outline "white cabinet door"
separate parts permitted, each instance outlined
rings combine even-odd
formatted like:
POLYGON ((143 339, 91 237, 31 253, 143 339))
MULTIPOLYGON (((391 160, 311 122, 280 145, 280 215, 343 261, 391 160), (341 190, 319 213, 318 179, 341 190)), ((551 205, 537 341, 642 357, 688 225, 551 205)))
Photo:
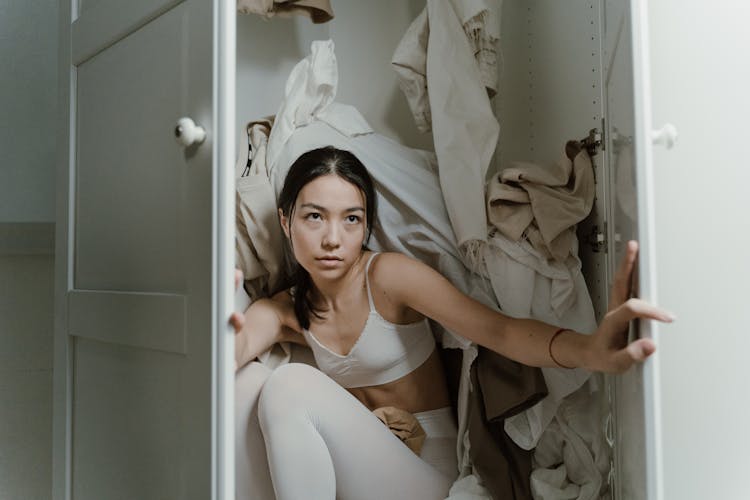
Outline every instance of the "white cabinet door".
POLYGON ((648 2, 650 76, 652 119, 650 126, 659 131, 668 123, 680 134, 673 148, 653 146, 653 176, 658 294, 658 301, 677 315, 677 322, 660 327, 659 383, 661 399, 661 452, 663 477, 663 498, 686 500, 714 499, 737 500, 750 498, 748 487, 750 401, 748 385, 750 378, 748 319, 750 224, 748 137, 750 62, 747 55, 750 48, 750 3, 739 0, 724 0, 716 2, 663 0, 648 2))
POLYGON ((54 497, 58 499, 182 499, 231 498, 233 494, 233 458, 232 363, 233 336, 226 323, 231 306, 234 124, 234 2, 215 0, 75 0, 61 3, 61 115, 59 141, 54 398, 54 497), (208 132, 204 143, 185 147, 175 141, 177 119, 187 115, 208 132))
MULTIPOLYGON (((656 299, 656 274, 654 254, 654 215, 652 195, 653 185, 650 129, 651 119, 648 98, 648 42, 644 32, 645 14, 641 0, 624 1, 607 0, 605 4, 605 82, 607 101, 607 128, 605 136, 610 168, 608 192, 613 193, 609 198, 610 227, 609 242, 610 263, 614 267, 620 262, 627 240, 636 239, 640 244, 638 278, 633 287, 636 295, 651 301, 656 299)), ((612 434, 614 441, 615 499, 660 499, 661 484, 659 434, 658 355, 641 366, 611 380, 614 391, 614 418, 612 434)), ((636 322, 631 330, 631 336, 656 337, 656 325, 651 322, 636 322)))

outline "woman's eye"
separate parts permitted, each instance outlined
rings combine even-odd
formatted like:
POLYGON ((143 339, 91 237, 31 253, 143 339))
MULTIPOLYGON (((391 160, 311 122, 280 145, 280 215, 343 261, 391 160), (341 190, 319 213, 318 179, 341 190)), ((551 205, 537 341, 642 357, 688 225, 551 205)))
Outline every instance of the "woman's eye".
POLYGON ((321 219, 321 215, 319 213, 313 212, 308 214, 307 214, 306 218, 309 220, 319 220, 321 219))
POLYGON ((361 220, 359 216, 353 215, 349 215, 346 220, 350 223, 357 223, 361 220))

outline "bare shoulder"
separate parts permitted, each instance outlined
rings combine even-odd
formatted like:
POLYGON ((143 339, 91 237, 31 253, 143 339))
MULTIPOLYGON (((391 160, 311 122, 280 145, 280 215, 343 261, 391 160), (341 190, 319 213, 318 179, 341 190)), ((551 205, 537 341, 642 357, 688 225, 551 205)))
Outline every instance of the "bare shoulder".
POLYGON ((371 266, 370 277, 377 287, 386 292, 393 301, 405 303, 410 305, 412 295, 430 293, 436 284, 448 283, 443 276, 432 268, 418 260, 404 254, 393 252, 387 252, 376 257, 371 266))
POLYGON ((434 272, 430 267, 418 260, 406 255, 396 252, 383 252, 374 259, 371 266, 370 276, 379 283, 386 284, 403 282, 405 278, 410 277, 412 278, 421 274, 434 272))
POLYGON ((399 253, 385 253, 374 260, 370 276, 372 281, 376 283, 376 287, 383 291, 393 303, 406 306, 430 317, 434 317, 435 312, 432 306, 439 303, 443 303, 446 299, 454 300, 460 292, 441 274, 428 265, 418 260, 399 253))

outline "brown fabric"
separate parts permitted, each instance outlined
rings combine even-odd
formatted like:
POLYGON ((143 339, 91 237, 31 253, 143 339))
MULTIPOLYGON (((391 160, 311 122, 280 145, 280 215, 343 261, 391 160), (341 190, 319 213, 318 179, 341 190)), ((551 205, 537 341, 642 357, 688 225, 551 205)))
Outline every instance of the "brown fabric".
POLYGON ((454 418, 457 422, 458 395, 461 378, 461 372, 463 356, 463 350, 456 348, 445 348, 441 346, 438 349, 441 356, 442 363, 448 390, 450 400, 454 418))
POLYGON ((499 421, 522 412, 536 404, 549 394, 541 369, 529 366, 513 361, 490 350, 480 346, 478 357, 474 364, 480 387, 484 389, 482 400, 488 420, 499 421))
POLYGON ((548 394, 541 370, 517 363, 480 346, 478 356, 471 368, 470 376, 472 389, 469 395, 469 409, 468 424, 470 447, 469 452, 471 461, 482 482, 495 500, 524 500, 532 498, 530 486, 531 460, 533 451, 526 451, 517 446, 504 431, 504 419, 531 407, 548 394))
POLYGON ((586 217, 592 209, 595 193, 594 173, 590 157, 577 141, 568 141, 561 159, 554 164, 545 165, 523 162, 515 162, 490 181, 487 191, 487 206, 489 222, 508 238, 517 241, 525 235, 533 247, 548 258, 565 262, 575 237, 575 225, 586 217))
POLYGON ((419 455, 426 438, 426 434, 415 416, 404 410, 392 406, 376 408, 373 412, 391 431, 396 436, 410 449, 416 454, 419 455))
POLYGON ((331 20, 334 16, 332 8, 329 0, 237 0, 237 11, 244 14, 257 14, 267 18, 277 15, 281 17, 290 17, 294 15, 303 15, 310 18, 314 24, 324 23, 331 20))

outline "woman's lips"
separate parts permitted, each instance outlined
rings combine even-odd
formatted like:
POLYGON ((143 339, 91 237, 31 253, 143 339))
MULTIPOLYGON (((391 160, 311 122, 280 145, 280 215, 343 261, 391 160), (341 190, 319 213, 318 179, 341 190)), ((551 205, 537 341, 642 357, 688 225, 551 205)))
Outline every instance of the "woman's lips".
POLYGON ((316 260, 321 263, 324 267, 336 267, 342 260, 341 258, 334 256, 324 256, 326 257, 317 258, 316 260))

